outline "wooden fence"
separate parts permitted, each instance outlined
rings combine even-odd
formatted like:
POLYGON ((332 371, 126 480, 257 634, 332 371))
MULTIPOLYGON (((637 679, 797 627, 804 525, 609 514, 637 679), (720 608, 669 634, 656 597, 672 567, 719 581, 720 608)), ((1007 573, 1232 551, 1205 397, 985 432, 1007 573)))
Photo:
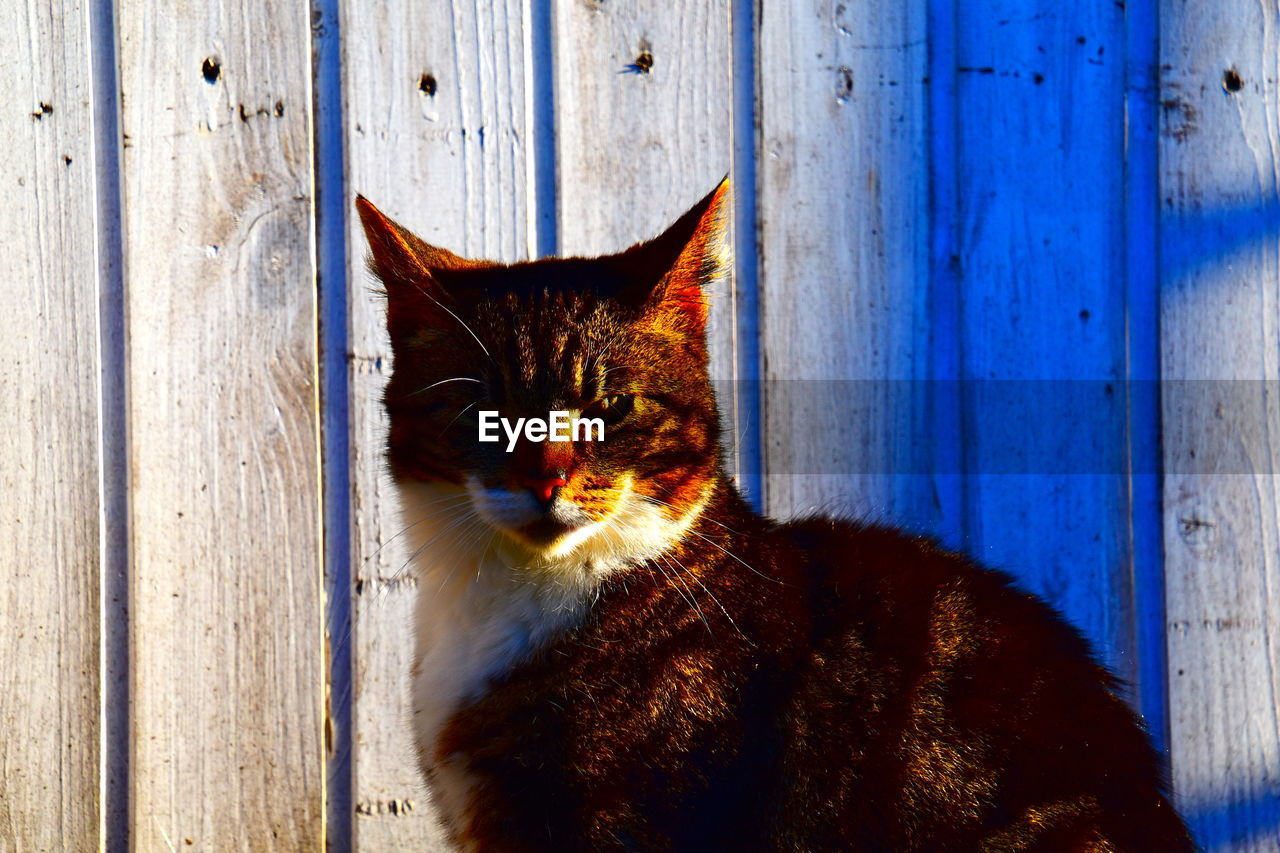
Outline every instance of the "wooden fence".
POLYGON ((1169 761, 1178 799, 1207 850, 1274 850, 1280 839, 1280 493, 1274 469, 1280 434, 1280 10, 1247 0, 984 0, 537 0, 263 3, 13 0, 0 6, 1 265, 6 275, 0 344, 0 850, 432 850, 432 819, 410 759, 404 692, 412 595, 380 455, 379 392, 390 362, 349 202, 358 190, 434 243, 495 260, 614 250, 653 233, 729 172, 737 184, 737 275, 719 294, 712 332, 742 483, 774 514, 831 506, 929 531, 1015 573, 1066 611, 1126 679, 1169 761))

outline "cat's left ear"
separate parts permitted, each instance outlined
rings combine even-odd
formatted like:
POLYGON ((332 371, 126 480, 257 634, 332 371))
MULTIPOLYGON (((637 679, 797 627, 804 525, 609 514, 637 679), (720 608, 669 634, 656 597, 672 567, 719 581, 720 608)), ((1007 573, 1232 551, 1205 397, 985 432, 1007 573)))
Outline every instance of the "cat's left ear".
POLYGON ((356 205, 371 250, 370 267, 389 287, 409 281, 421 287, 423 279, 430 279, 439 271, 465 268, 474 264, 446 250, 427 244, 407 229, 385 215, 365 197, 357 194, 356 205))
POLYGON ((469 261, 443 249, 427 244, 407 229, 385 215, 363 196, 357 196, 356 204, 370 249, 369 267, 383 284, 387 295, 387 322, 393 336, 413 327, 446 325, 456 321, 453 310, 447 306, 455 303, 455 294, 450 293, 442 280, 449 272, 482 266, 481 262, 469 261))
POLYGON ((728 240, 730 212, 730 183, 727 176, 713 191, 697 203, 660 236, 625 251, 618 258, 650 310, 663 318, 677 320, 684 329, 700 333, 705 329, 709 304, 706 287, 727 274, 732 264, 728 240))

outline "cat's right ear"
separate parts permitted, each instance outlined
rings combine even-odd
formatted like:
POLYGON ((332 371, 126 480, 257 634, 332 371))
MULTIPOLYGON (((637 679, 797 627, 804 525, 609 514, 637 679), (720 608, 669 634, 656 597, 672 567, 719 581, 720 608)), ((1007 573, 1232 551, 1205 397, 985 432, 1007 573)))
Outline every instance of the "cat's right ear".
POLYGON ((370 247, 369 268, 385 287, 388 300, 388 321, 393 325, 404 319, 420 324, 429 324, 444 317, 450 297, 441 283, 439 274, 472 266, 468 261, 446 250, 427 244, 407 229, 385 215, 362 195, 356 195, 356 206, 370 247))

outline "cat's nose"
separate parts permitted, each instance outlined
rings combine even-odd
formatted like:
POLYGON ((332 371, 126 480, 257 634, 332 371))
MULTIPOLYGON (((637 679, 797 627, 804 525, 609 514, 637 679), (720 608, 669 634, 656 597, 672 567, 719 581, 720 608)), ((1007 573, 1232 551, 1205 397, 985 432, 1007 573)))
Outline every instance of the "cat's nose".
POLYGON ((567 485, 567 480, 562 476, 543 476, 527 478, 523 481, 523 485, 530 490, 541 506, 545 507, 549 505, 553 499, 556 489, 567 485))

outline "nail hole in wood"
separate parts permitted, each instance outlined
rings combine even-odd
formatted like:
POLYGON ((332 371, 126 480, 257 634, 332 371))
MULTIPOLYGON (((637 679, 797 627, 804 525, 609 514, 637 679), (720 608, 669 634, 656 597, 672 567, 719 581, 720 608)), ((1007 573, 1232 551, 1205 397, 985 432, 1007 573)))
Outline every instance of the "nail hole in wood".
POLYGON ((219 60, 214 57, 207 57, 203 62, 201 66, 201 72, 204 79, 208 84, 213 85, 219 80, 221 72, 221 68, 219 60))
POLYGON ((853 72, 848 66, 843 66, 838 69, 838 78, 836 92, 837 101, 843 103, 849 101, 852 95, 854 84, 853 72))
POLYGON ((429 73, 424 73, 420 78, 418 85, 418 89, 421 94, 426 97, 435 97, 438 87, 436 79, 429 73))
POLYGON ((624 72, 636 74, 649 74, 652 70, 654 63, 654 57, 650 50, 642 44, 640 51, 633 63, 631 63, 624 67, 624 72))
POLYGON ((1230 93, 1235 93, 1241 91, 1244 86, 1244 81, 1239 73, 1235 68, 1225 70, 1223 78, 1223 89, 1230 93))

